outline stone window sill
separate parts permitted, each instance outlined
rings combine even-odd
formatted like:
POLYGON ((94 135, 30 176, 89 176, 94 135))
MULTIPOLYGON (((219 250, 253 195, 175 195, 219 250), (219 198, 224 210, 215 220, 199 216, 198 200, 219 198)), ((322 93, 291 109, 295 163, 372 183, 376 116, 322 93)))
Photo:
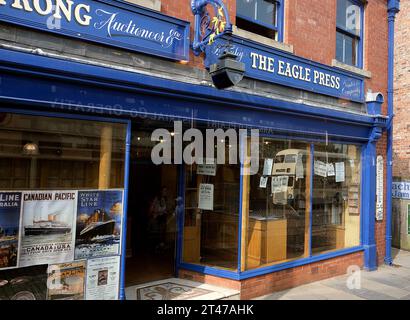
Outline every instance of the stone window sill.
POLYGON ((127 2, 141 6, 157 11, 161 11, 161 0, 124 0, 127 2))
POLYGON ((234 24, 233 27, 233 34, 243 38, 251 40, 271 47, 284 51, 291 53, 293 53, 293 46, 291 45, 285 44, 266 37, 241 29, 237 28, 234 24))
POLYGON ((371 76, 372 76, 370 71, 365 70, 352 66, 342 63, 335 59, 333 59, 332 62, 332 66, 341 69, 354 73, 358 75, 363 76, 367 78, 371 78, 371 76))

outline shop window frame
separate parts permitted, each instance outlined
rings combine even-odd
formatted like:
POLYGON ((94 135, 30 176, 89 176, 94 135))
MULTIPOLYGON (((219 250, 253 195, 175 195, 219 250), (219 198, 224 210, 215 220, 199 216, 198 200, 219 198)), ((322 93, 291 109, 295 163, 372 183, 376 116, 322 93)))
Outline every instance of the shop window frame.
MULTIPOLYGON (((131 119, 111 118, 104 116, 99 116, 84 114, 69 113, 64 110, 60 110, 60 112, 50 111, 39 111, 30 109, 30 106, 24 105, 20 108, 4 107, 4 102, 0 100, 0 113, 9 113, 32 116, 67 119, 89 121, 95 121, 109 123, 120 123, 126 125, 125 131, 124 170, 124 189, 123 212, 127 213, 128 203, 129 173, 131 137, 131 119)), ((123 214, 123 217, 121 233, 121 249, 119 254, 120 258, 120 273, 118 299, 121 300, 125 300, 125 268, 126 252, 127 214, 123 214)))
POLYGON ((351 65, 343 61, 337 60, 337 41, 335 47, 335 59, 339 62, 356 68, 363 69, 363 65, 364 65, 363 61, 364 41, 364 18, 365 4, 360 0, 348 0, 360 8, 360 35, 356 34, 337 24, 337 3, 336 6, 336 39, 337 37, 337 33, 341 34, 357 41, 358 42, 357 47, 357 52, 356 63, 351 65))
MULTIPOLYGON (((243 15, 236 12, 236 18, 239 18, 248 22, 267 29, 271 30, 275 32, 277 36, 275 40, 279 42, 283 42, 284 16, 284 1, 286 0, 274 0, 272 1, 276 3, 276 25, 272 24, 268 24, 263 22, 256 19, 253 19, 248 16, 243 15)), ((250 30, 245 30, 251 32, 253 32, 250 30)))
MULTIPOLYGON (((246 270, 242 264, 242 236, 243 214, 242 210, 243 200, 243 173, 245 168, 241 162, 239 206, 238 241, 238 265, 236 271, 227 270, 222 268, 191 263, 183 262, 182 259, 183 227, 184 223, 183 218, 179 221, 179 228, 182 232, 178 232, 177 236, 179 240, 177 246, 176 273, 178 274, 180 269, 184 269, 197 272, 235 280, 242 280, 266 274, 301 266, 353 253, 364 251, 364 230, 365 226, 364 217, 364 199, 363 195, 364 189, 365 169, 364 165, 366 144, 365 142, 352 141, 347 139, 335 139, 331 138, 325 139, 321 137, 305 137, 296 135, 281 134, 260 134, 260 138, 284 139, 303 142, 310 146, 311 153, 310 164, 310 169, 313 173, 314 164, 314 143, 340 143, 354 145, 360 148, 360 158, 361 162, 360 175, 360 208, 359 245, 352 247, 338 249, 324 253, 312 254, 312 248, 311 244, 312 234, 312 206, 310 207, 309 216, 309 256, 282 263, 274 264, 263 266, 253 269, 246 270)), ((185 180, 181 180, 180 191, 184 189, 185 180)), ((313 188, 311 188, 309 197, 312 204, 313 188)), ((313 187, 313 174, 310 177, 310 182, 313 187)), ((183 192, 180 194, 183 198, 183 203, 185 203, 185 198, 183 192)), ((243 155, 244 149, 240 145, 240 151, 243 155)))

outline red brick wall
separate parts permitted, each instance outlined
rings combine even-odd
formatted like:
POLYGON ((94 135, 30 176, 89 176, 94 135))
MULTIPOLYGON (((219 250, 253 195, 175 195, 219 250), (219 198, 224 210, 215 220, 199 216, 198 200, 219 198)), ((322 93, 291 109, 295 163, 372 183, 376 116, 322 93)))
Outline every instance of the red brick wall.
POLYGON ((356 265, 363 268, 363 252, 355 253, 306 265, 279 271, 239 281, 200 274, 196 272, 185 270, 180 270, 179 275, 180 278, 227 287, 240 291, 240 299, 250 299, 278 291, 283 290, 308 283, 321 280, 339 275, 346 274, 349 266, 356 265))
POLYGON ((410 101, 410 54, 409 56, 410 40, 409 34, 410 26, 410 1, 400 1, 401 9, 396 18, 395 43, 395 61, 394 104, 394 109, 395 113, 393 135, 394 150, 393 155, 393 176, 403 179, 410 179, 410 143, 409 139, 410 131, 410 115, 409 111, 410 101))

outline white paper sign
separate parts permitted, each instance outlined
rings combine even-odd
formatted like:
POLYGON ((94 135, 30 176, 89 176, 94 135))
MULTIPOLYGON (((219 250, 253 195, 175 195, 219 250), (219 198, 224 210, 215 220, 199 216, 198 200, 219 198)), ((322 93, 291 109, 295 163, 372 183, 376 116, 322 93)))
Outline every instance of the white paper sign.
POLYGON ((301 154, 298 154, 296 165, 296 170, 295 175, 296 173, 296 179, 303 179, 304 177, 304 169, 303 165, 302 156, 301 154))
POLYGON ((86 300, 118 300, 119 286, 120 264, 120 256, 114 256, 112 257, 106 257, 88 260, 87 266, 86 287, 86 300))
POLYGON ((198 164, 197 169, 197 174, 200 175, 216 176, 216 168, 215 159, 205 159, 203 164, 198 164))
POLYGON ((274 160, 273 159, 269 159, 269 158, 264 160, 264 164, 263 175, 266 176, 270 176, 272 173, 273 161, 274 160))
POLYGON ((262 188, 266 188, 267 186, 268 177, 266 177, 262 176, 260 179, 260 183, 259 187, 262 188))
POLYGON ((379 155, 377 158, 376 173, 376 220, 381 221, 379 220, 383 220, 383 199, 384 185, 383 181, 384 165, 383 157, 379 155))
POLYGON ((198 208, 204 210, 213 210, 214 194, 214 185, 212 184, 200 184, 199 189, 199 193, 198 208))
POLYGON ((336 179, 335 177, 336 182, 344 182, 345 180, 345 166, 344 162, 337 162, 336 164, 335 162, 336 172, 336 179))
POLYGON ((287 176, 272 176, 271 189, 272 193, 285 192, 287 191, 289 177, 287 176))
POLYGON ((328 163, 327 166, 327 175, 328 177, 333 176, 335 176, 335 168, 333 164, 334 163, 328 163))
POLYGON ((327 167, 326 163, 323 162, 319 160, 315 160, 314 163, 314 174, 319 175, 317 176, 327 177, 327 167))

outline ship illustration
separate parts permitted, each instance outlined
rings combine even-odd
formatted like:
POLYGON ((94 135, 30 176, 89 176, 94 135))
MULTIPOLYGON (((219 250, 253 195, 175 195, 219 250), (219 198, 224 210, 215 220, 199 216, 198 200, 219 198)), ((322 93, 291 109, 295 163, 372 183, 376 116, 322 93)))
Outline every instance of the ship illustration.
POLYGON ((55 213, 47 214, 47 219, 39 219, 33 218, 33 224, 24 227, 24 233, 26 236, 31 235, 38 235, 61 234, 67 234, 71 232, 71 226, 64 222, 59 220, 59 216, 64 212, 59 212, 55 213))
POLYGON ((96 209, 93 214, 89 217, 85 223, 85 227, 81 231, 79 235, 81 239, 87 240, 91 240, 103 238, 107 236, 111 236, 114 234, 114 230, 116 221, 107 214, 104 209, 96 209))

